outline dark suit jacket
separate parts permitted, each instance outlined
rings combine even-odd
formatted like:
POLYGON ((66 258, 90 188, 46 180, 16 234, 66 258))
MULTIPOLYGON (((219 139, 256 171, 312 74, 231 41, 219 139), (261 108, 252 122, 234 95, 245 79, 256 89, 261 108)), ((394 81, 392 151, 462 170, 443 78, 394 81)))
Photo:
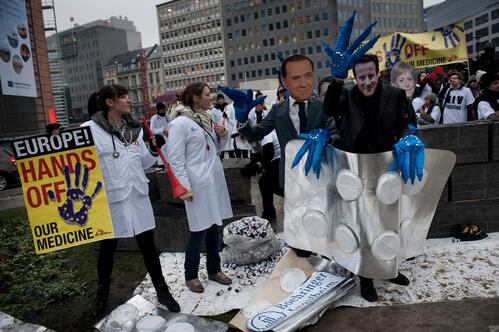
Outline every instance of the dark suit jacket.
MULTIPOLYGON (((257 126, 253 127, 247 125, 238 130, 248 141, 256 141, 260 140, 275 129, 281 149, 281 153, 279 175, 279 183, 282 189, 284 186, 285 148, 287 143, 291 140, 299 137, 289 115, 289 98, 284 101, 274 105, 267 115, 257 126)), ((324 116, 322 108, 322 102, 317 99, 308 99, 308 111, 307 132, 319 128, 324 128, 328 130, 330 136, 331 144, 338 144, 339 137, 333 116, 324 116)))
MULTIPOLYGON (((340 143, 336 146, 343 150, 355 153, 355 142, 364 124, 364 117, 360 99, 361 94, 356 85, 351 87, 344 87, 342 83, 336 81, 331 83, 326 94, 324 102, 324 114, 334 117, 338 126, 341 139, 340 143)), ((380 125, 377 145, 382 150, 373 152, 383 152, 392 150, 394 145, 399 139, 407 134, 407 129, 410 122, 415 124, 415 115, 410 104, 407 99, 404 90, 384 84, 380 82, 377 88, 381 90, 378 108, 378 125, 380 125)))

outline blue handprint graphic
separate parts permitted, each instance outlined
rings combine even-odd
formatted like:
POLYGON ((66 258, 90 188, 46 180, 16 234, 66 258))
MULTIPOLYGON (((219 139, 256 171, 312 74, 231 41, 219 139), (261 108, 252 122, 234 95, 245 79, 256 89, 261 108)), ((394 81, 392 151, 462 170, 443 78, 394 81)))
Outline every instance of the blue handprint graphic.
POLYGON ((446 26, 434 30, 434 34, 432 38, 433 43, 436 39, 436 32, 440 33, 444 41, 445 48, 450 48, 449 43, 451 44, 454 49, 461 41, 459 37, 456 33, 456 30, 461 30, 459 31, 464 32, 464 29, 460 26, 453 24, 446 26))
MULTIPOLYGON (((390 50, 387 49, 387 44, 383 42, 384 53, 385 51, 386 67, 389 68, 391 67, 400 60, 401 51, 405 44, 407 40, 404 36, 401 40, 401 36, 400 33, 396 33, 398 34, 392 36, 390 46, 390 50)), ((412 57, 412 54, 408 54, 407 57, 408 58, 412 57)))
POLYGON ((372 48, 380 36, 379 35, 371 39, 364 45, 357 49, 361 44, 369 35, 377 22, 374 22, 368 25, 360 35, 351 44, 349 48, 348 46, 352 31, 356 12, 354 12, 341 28, 338 35, 334 49, 330 48, 329 44, 323 43, 324 49, 331 61, 331 75, 337 78, 343 79, 347 77, 348 72, 367 51, 372 48))
MULTIPOLYGON (((58 207, 60 217, 68 224, 76 224, 83 227, 87 222, 88 218, 88 209, 91 207, 93 199, 102 188, 102 182, 98 181, 92 195, 90 196, 86 195, 85 192, 89 176, 89 171, 88 166, 84 168, 83 178, 80 189, 80 182, 81 164, 79 161, 75 166, 75 188, 71 187, 70 171, 68 165, 64 166, 64 174, 67 187, 66 196, 66 201, 62 206, 58 207), (79 201, 82 201, 82 206, 79 210, 75 212, 74 207, 74 203, 79 201)), ((48 195, 51 200, 55 200, 55 195, 53 191, 49 190, 48 195)))

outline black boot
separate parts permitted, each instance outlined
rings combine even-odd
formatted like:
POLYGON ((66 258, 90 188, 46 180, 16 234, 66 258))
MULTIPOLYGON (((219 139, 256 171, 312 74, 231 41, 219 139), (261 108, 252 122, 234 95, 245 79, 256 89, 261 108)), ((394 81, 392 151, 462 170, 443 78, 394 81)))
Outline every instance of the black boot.
POLYGON ((173 297, 170 292, 168 286, 165 284, 161 284, 157 286, 155 286, 155 288, 157 293, 157 297, 159 302, 167 307, 170 312, 180 312, 180 307, 178 303, 173 297))
POLYGON ((105 286, 100 284, 98 284, 96 299, 96 303, 94 307, 94 315, 97 317, 103 314, 105 310, 108 299, 109 293, 109 286, 105 286))
POLYGON ((378 296, 376 290, 373 285, 373 279, 361 277, 359 276, 360 279, 361 295, 366 301, 371 302, 375 302, 378 300, 378 296))
POLYGON ((391 279, 387 280, 395 284, 399 285, 406 286, 410 284, 410 281, 406 276, 399 272, 396 278, 391 279))

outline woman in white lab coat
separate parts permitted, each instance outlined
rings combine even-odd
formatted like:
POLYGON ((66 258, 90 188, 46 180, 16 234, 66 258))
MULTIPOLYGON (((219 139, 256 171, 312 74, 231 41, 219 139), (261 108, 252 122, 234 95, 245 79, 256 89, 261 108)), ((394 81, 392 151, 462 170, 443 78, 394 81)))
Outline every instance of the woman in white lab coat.
POLYGON ((116 249, 118 238, 135 237, 139 248, 142 253, 147 270, 150 275, 158 297, 159 302, 167 306, 170 311, 179 312, 180 307, 170 293, 162 273, 159 257, 154 244, 153 231, 155 224, 153 212, 148 194, 148 182, 143 169, 149 167, 155 163, 158 155, 155 150, 150 150, 144 145, 142 128, 140 122, 132 118, 130 111, 130 104, 127 88, 117 85, 109 85, 102 88, 90 98, 89 105, 95 113, 90 120, 81 125, 90 127, 98 155, 114 230, 114 239, 101 240, 98 261, 98 279, 97 302, 95 308, 95 312, 98 316, 104 312, 108 297, 113 263, 114 253, 116 249))
POLYGON ((219 251, 219 228, 222 224, 222 220, 233 216, 223 169, 218 153, 220 141, 228 139, 228 133, 222 123, 215 123, 208 112, 212 101, 208 85, 200 82, 189 84, 182 93, 179 104, 172 111, 169 129, 169 139, 167 143, 167 158, 176 177, 183 186, 189 191, 180 197, 185 203, 190 233, 190 237, 186 249, 185 266, 185 275, 186 285, 191 291, 201 293, 204 289, 198 278, 198 274, 201 246, 205 243, 206 247, 208 278, 225 285, 233 282, 221 270, 219 251))

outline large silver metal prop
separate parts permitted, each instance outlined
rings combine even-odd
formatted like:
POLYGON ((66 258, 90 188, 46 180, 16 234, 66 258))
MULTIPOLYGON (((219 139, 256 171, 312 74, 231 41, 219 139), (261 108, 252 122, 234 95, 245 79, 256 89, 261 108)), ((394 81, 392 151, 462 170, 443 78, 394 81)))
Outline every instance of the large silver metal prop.
POLYGON ((307 177, 304 170, 306 157, 292 170, 291 163, 302 144, 303 140, 295 140, 287 143, 286 150, 284 220, 284 233, 286 241, 290 246, 319 253, 334 260, 350 271, 361 276, 380 279, 389 279, 397 276, 399 263, 407 258, 416 256, 422 253, 424 243, 442 191, 456 161, 455 153, 443 150, 425 149, 424 180, 405 184, 398 173, 388 171, 393 161, 392 152, 369 154, 354 154, 327 146, 327 164, 323 161, 319 180, 311 171, 307 177))

